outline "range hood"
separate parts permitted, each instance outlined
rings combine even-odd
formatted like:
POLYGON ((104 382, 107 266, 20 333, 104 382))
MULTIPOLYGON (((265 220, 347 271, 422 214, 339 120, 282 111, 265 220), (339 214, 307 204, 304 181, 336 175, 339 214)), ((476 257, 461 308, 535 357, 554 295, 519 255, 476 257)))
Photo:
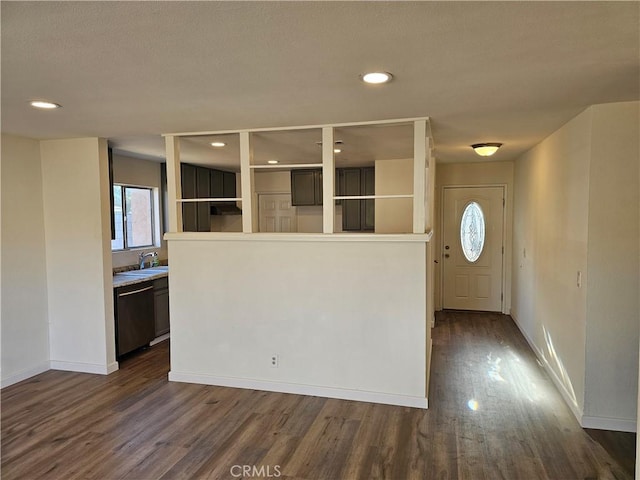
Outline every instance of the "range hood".
POLYGON ((211 205, 210 210, 210 215, 241 215, 242 211, 235 203, 221 204, 223 203, 215 205, 211 205))

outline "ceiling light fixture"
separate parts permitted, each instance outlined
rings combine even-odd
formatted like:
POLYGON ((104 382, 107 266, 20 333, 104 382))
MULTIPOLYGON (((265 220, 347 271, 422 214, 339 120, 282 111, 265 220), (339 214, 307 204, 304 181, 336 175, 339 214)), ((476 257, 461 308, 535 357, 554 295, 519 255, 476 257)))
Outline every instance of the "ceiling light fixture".
POLYGON ((54 109, 61 108, 61 105, 46 101, 38 100, 36 101, 31 101, 30 104, 32 107, 40 109, 54 109))
POLYGON ((335 153, 341 153, 342 150, 337 148, 336 148, 332 151, 335 153))
POLYGON ((476 154, 484 157, 493 155, 502 145, 502 143, 482 143, 476 144, 471 145, 476 154))
POLYGON ((385 72, 369 72, 361 75, 361 79, 366 83, 373 84, 380 84, 387 83, 392 80, 393 76, 391 73, 385 72))
POLYGON ((268 160, 267 163, 270 164, 277 164, 280 162, 277 160, 268 160))
POLYGON ((218 148, 220 148, 226 146, 226 143, 217 141, 211 143, 211 146, 218 148))

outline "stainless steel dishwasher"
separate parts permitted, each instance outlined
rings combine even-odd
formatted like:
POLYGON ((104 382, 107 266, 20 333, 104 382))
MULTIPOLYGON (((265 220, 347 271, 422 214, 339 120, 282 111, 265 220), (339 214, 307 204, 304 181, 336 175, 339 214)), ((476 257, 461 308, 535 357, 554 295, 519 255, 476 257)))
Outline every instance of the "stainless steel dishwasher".
POLYGON ((152 281, 148 281, 116 288, 114 292, 115 302, 116 354, 118 358, 141 347, 148 345, 155 337, 154 287, 152 281))

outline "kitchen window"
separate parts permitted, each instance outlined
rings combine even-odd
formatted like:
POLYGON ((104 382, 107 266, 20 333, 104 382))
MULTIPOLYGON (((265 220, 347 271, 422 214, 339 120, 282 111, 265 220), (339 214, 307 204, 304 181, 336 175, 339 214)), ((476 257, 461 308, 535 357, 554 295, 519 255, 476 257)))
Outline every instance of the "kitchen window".
POLYGON ((152 188, 113 184, 114 203, 115 239, 112 240, 112 251, 147 247, 154 246, 154 212, 153 207, 154 197, 152 188))

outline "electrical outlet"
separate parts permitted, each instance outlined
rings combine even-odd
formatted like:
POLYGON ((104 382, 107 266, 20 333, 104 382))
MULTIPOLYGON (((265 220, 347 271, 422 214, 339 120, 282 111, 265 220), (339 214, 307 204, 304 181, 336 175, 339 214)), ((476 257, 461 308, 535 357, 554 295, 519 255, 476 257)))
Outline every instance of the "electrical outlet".
POLYGON ((272 368, 278 368, 279 364, 279 355, 275 354, 272 354, 270 360, 270 364, 272 368))

